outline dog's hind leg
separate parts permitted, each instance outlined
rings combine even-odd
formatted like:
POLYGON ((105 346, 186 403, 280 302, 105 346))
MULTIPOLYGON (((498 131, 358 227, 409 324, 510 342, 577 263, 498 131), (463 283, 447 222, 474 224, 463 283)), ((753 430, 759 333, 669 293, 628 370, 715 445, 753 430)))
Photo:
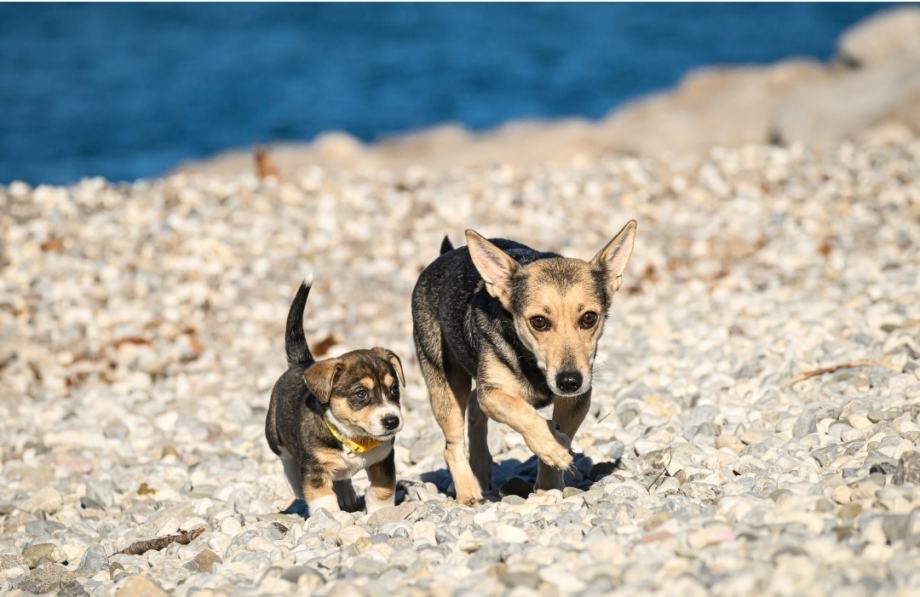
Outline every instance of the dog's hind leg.
MULTIPOLYGON (((570 438, 574 439, 575 434, 583 421, 590 407, 591 399, 591 392, 589 391, 585 394, 575 398, 565 398, 555 397, 552 418, 558 426, 559 430, 570 438)), ((561 489, 564 484, 564 472, 549 466, 541 460, 538 464, 538 473, 534 489, 561 489)))
POLYGON ((469 505, 482 501, 482 492, 478 481, 471 468, 465 441, 465 417, 472 381, 470 377, 460 370, 451 371, 449 375, 426 359, 420 356, 419 362, 429 391, 433 414, 445 437, 445 460, 454 482, 457 501, 469 505))
POLYGON ((491 488, 491 477, 493 461, 488 445, 488 419, 480 407, 475 389, 470 395, 468 409, 468 434, 470 461, 473 472, 477 479, 482 490, 487 491, 491 488))

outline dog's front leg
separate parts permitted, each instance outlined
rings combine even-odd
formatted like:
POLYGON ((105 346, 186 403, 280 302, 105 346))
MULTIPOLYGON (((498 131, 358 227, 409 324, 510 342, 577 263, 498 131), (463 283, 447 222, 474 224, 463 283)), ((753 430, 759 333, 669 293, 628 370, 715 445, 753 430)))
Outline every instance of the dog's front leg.
POLYGON ((323 474, 312 474, 306 470, 303 475, 303 493, 311 516, 319 509, 323 509, 329 512, 333 512, 340 511, 338 500, 335 492, 333 488, 333 482, 330 476, 323 474))
MULTIPOLYGON (((552 420, 559 425, 559 430, 570 438, 574 439, 575 434, 583 421, 589 409, 591 401, 591 394, 590 390, 586 393, 575 398, 555 397, 552 420)), ((560 489, 564 486, 563 471, 548 466, 541 460, 538 464, 538 473, 534 489, 560 489)))
POLYGON ((396 482, 394 452, 392 449, 388 456, 376 464, 370 466, 366 469, 370 484, 365 497, 367 513, 372 513, 382 508, 395 505, 395 496, 396 482))
POLYGON ((523 399, 493 386, 485 385, 477 388, 480 407, 491 418, 510 427, 521 434, 527 445, 538 457, 543 462, 556 469, 567 470, 572 466, 573 458, 569 450, 570 438, 556 429, 556 423, 545 419, 529 404, 523 399))
POLYGON ((340 508, 346 511, 351 512, 357 509, 358 501, 351 479, 347 479, 333 482, 333 489, 337 497, 340 508))

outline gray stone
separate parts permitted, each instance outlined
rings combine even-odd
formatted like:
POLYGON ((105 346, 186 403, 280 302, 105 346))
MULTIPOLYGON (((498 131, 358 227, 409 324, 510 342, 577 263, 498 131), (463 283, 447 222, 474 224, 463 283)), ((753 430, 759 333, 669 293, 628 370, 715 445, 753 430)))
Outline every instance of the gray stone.
POLYGON ((91 479, 86 481, 85 486, 85 496, 87 500, 99 505, 106 509, 111 508, 114 504, 115 500, 114 491, 114 486, 111 480, 107 479, 91 479))
POLYGON ((32 593, 47 593, 59 590, 62 584, 67 583, 74 580, 74 573, 68 571, 65 567, 58 564, 44 564, 31 572, 18 586, 19 589, 32 593))
POLYGON ((100 571, 108 568, 108 558, 104 546, 100 544, 96 544, 90 546, 84 553, 79 566, 78 571, 80 575, 89 577, 94 575, 100 571))
POLYGON ((897 468, 892 480, 895 485, 902 485, 910 483, 916 485, 920 485, 920 452, 914 451, 903 453, 898 462, 897 468))
POLYGON ((794 438, 800 439, 810 434, 817 432, 817 420, 814 412, 809 411, 805 411, 798 417, 794 425, 792 433, 794 438))

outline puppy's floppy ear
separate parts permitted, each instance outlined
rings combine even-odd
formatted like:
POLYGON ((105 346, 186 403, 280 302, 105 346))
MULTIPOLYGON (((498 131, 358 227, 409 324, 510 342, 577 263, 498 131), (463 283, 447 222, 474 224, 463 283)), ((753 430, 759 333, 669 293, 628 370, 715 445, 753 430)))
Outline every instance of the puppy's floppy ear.
POLYGON ((476 268, 484 280, 486 289, 489 294, 499 300, 505 308, 510 310, 511 302, 511 278, 519 266, 517 262, 506 253, 473 230, 467 230, 466 235, 469 253, 476 268))
POLYGON ((308 388, 317 398, 321 403, 325 404, 329 402, 334 383, 337 375, 344 369, 344 365, 337 359, 329 359, 317 362, 308 368, 303 374, 303 378, 308 388))
POLYGON ((396 372, 401 386, 405 387, 406 385, 401 361, 397 355, 391 350, 381 347, 375 347, 373 351, 389 362, 396 372))
POLYGON ((636 220, 630 220, 605 247, 592 258, 591 264, 600 267, 606 272, 607 290, 611 296, 620 286, 622 279, 622 275, 633 250, 636 234, 637 224, 636 220))

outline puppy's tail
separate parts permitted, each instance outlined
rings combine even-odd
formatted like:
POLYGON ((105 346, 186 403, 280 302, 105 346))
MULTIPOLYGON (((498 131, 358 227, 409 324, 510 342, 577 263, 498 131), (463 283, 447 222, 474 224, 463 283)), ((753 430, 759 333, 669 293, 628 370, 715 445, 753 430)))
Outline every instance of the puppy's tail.
POLYGON ((446 234, 441 244, 439 255, 442 255, 454 249, 455 248, 446 234))
POLYGON ((301 284, 291 305, 287 319, 285 337, 285 346, 288 364, 293 365, 307 366, 315 361, 309 349, 305 336, 303 325, 303 314, 312 283, 313 276, 311 272, 305 278, 301 284))

